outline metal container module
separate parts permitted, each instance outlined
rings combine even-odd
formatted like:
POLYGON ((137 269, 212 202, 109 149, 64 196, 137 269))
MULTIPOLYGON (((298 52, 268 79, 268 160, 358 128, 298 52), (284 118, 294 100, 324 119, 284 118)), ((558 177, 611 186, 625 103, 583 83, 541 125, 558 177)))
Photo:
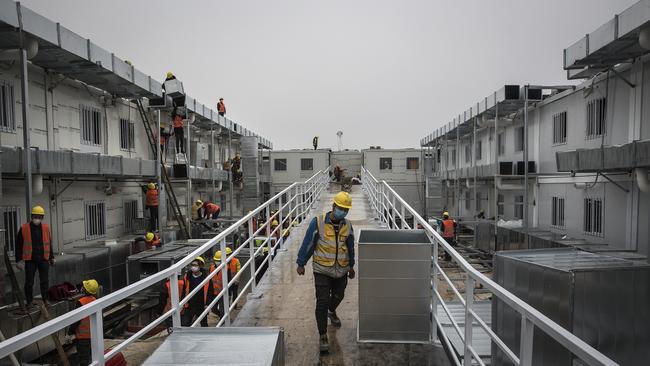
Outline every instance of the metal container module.
MULTIPOLYGON (((496 282, 602 353, 621 365, 637 365, 646 364, 650 358, 650 306, 650 266, 606 255, 589 253, 577 249, 546 249, 497 252, 494 258, 494 278, 496 282)), ((519 350, 520 341, 521 315, 501 301, 493 298, 492 319, 492 328, 510 349, 519 350)), ((533 365, 574 365, 574 358, 567 349, 542 332, 535 331, 533 342, 533 365)), ((513 364, 494 344, 492 350, 492 364, 505 365, 513 364)))
POLYGON ((141 279, 143 275, 140 261, 149 257, 158 255, 162 253, 178 249, 180 247, 168 244, 167 244, 162 247, 152 250, 147 250, 134 254, 130 255, 127 259, 127 281, 129 285, 135 283, 141 279))
POLYGON ((359 235, 358 254, 359 294, 359 313, 358 342, 397 343, 429 343, 431 331, 431 301, 432 245, 424 230, 361 230, 359 235))

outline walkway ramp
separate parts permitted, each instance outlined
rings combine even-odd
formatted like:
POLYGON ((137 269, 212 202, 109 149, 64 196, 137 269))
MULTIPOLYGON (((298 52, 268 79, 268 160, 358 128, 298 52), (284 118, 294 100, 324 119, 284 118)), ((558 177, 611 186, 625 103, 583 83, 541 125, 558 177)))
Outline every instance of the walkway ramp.
MULTIPOLYGON (((294 230, 285 245, 286 251, 279 253, 274 260, 273 266, 258 285, 256 291, 261 297, 251 296, 233 323, 234 327, 259 326, 278 326, 284 328, 286 349, 286 365, 434 365, 434 349, 432 345, 402 344, 357 344, 358 302, 358 279, 349 280, 344 299, 337 311, 342 323, 342 328, 327 327, 330 346, 329 354, 320 354, 318 348, 318 333, 314 314, 315 304, 315 291, 311 264, 307 265, 305 276, 297 276, 295 262, 303 237, 308 225, 302 225, 298 230, 294 230)), ((360 229, 379 229, 378 221, 373 220, 371 208, 360 186, 352 186, 353 207, 347 217, 352 223, 357 238, 360 229)), ((332 186, 329 191, 323 192, 320 202, 311 213, 309 220, 316 214, 329 211, 333 197, 337 193, 332 186)))

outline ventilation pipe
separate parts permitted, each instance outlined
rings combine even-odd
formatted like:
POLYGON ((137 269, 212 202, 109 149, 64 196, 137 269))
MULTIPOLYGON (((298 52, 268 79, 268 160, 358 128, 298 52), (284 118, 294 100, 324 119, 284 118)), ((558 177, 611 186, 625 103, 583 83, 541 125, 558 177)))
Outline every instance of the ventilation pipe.
POLYGON ((43 177, 41 174, 37 174, 32 176, 32 194, 37 195, 42 193, 43 189, 43 177))
POLYGON ((639 188, 639 190, 645 193, 649 193, 650 191, 650 181, 648 177, 648 169, 636 168, 634 171, 637 184, 639 188))
MULTIPOLYGON (((20 59, 20 55, 21 49, 9 49, 7 50, 0 51, 0 61, 16 61, 20 59)), ((27 55, 27 59, 31 59, 37 55, 38 51, 38 42, 30 37, 25 40, 25 47, 27 55)))
POLYGON ((495 178, 496 185, 499 190, 524 190, 524 185, 522 184, 504 184, 501 177, 496 177, 498 178, 495 178))
POLYGON ((650 27, 645 27, 647 28, 642 29, 639 34, 638 42, 641 47, 646 50, 650 50, 650 27))

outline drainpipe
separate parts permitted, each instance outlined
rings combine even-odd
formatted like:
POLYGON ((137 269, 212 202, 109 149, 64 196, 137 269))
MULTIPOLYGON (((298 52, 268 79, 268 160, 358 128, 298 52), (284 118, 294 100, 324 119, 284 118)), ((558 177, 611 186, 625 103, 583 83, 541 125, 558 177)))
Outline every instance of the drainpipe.
MULTIPOLYGON (((495 225, 497 225, 498 221, 498 199, 499 189, 497 181, 499 173, 499 152, 498 135, 499 113, 499 106, 497 102, 496 96, 496 92, 494 93, 495 105, 494 135, 494 179, 494 195, 493 199, 494 205, 494 212, 493 216, 495 225)), ((496 237, 496 229, 495 231, 495 239, 496 237)))
POLYGON ((637 185, 640 191, 645 193, 649 193, 650 191, 650 180, 648 177, 648 169, 636 168, 634 171, 635 176, 637 185))
MULTIPOLYGON (((157 109, 156 118, 156 137, 156 174, 157 186, 160 192, 164 192, 163 199, 165 199, 168 192, 164 191, 161 178, 162 174, 162 166, 163 162, 161 156, 160 143, 161 135, 160 131, 161 123, 161 111, 157 109)), ((157 218, 159 235, 162 239, 163 236, 163 210, 159 209, 157 218)), ((165 201, 164 207, 167 208, 167 202, 165 201)))
POLYGON ((28 71, 27 58, 28 60, 27 50, 25 47, 25 36, 23 32, 23 27, 21 7, 17 5, 18 12, 20 47, 19 53, 20 57, 21 91, 21 104, 23 128, 23 151, 25 183, 25 201, 26 205, 25 214, 27 222, 31 219, 31 210, 33 197, 32 192, 32 171, 31 152, 30 127, 28 113, 29 104, 28 83, 28 71))
MULTIPOLYGON (((475 116, 473 126, 473 149, 472 153, 473 163, 473 189, 474 211, 474 215, 478 215, 478 206, 479 204, 477 194, 477 165, 476 142, 477 137, 476 130, 478 119, 479 118, 475 116)), ((478 102, 477 107, 473 114, 476 115, 478 111, 478 102)))
POLYGON ((458 123, 456 126, 456 145, 455 149, 456 153, 455 165, 454 169, 456 174, 456 190, 455 188, 456 194, 456 203, 455 201, 456 208, 455 213, 456 217, 460 217, 460 176, 459 172, 460 152, 460 142, 459 138, 460 122, 460 116, 459 114, 458 123))
POLYGON ((527 84, 524 88, 524 134, 524 153, 523 151, 524 159, 524 200, 523 204, 524 208, 523 217, 523 222, 525 238, 525 242, 527 249, 529 246, 529 238, 528 234, 529 228, 528 201, 529 203, 528 194, 528 183, 529 177, 528 164, 529 160, 528 149, 528 97, 529 87, 527 84))

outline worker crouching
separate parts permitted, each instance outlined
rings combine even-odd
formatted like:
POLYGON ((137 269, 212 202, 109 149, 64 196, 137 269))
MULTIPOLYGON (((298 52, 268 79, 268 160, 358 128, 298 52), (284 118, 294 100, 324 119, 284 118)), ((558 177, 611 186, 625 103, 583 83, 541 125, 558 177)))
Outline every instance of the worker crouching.
MULTIPOLYGON (((68 336, 74 335, 75 339, 75 344, 77 352, 76 365, 89 365, 92 361, 91 338, 90 321, 90 317, 86 317, 70 326, 68 330, 68 336)), ((97 281, 93 279, 82 281, 82 288, 83 296, 76 302, 76 308, 79 308, 96 300, 99 287, 99 285, 97 281)))
MULTIPOLYGON (((185 305, 182 315, 182 320, 181 322, 183 326, 190 326, 199 317, 206 307, 211 301, 213 292, 212 285, 212 281, 207 281, 202 290, 198 291, 185 305)), ((198 287, 207 276, 207 272, 204 268, 205 264, 205 260, 199 256, 190 263, 190 271, 184 276, 184 285, 183 298, 187 297, 191 291, 198 287)), ((208 326, 207 315, 201 321, 201 326, 208 326)))
POLYGON ((147 246, 147 249, 155 249, 161 246, 162 244, 161 239, 159 235, 152 232, 148 232, 145 237, 145 242, 147 246))

